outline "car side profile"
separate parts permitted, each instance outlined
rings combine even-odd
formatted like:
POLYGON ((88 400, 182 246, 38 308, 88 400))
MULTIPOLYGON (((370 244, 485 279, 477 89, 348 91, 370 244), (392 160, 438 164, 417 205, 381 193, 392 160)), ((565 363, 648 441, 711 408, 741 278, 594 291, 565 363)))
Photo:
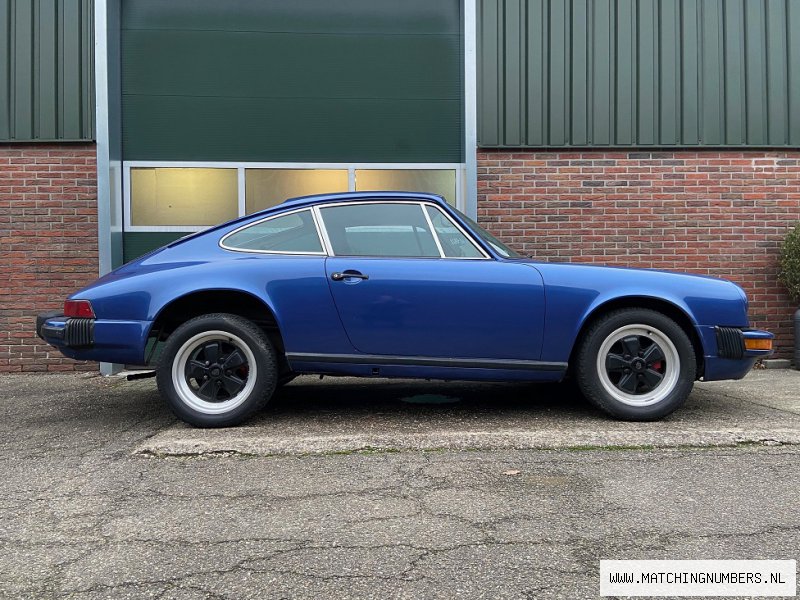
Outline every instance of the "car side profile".
POLYGON ((539 262, 521 257, 437 195, 402 192, 363 192, 302 197, 186 237, 120 267, 69 297, 62 311, 38 315, 37 334, 70 358, 155 367, 158 387, 177 417, 197 426, 210 427, 237 425, 263 408, 278 387, 299 374, 462 380, 557 381, 572 376, 588 400, 616 418, 653 421, 682 406, 696 381, 743 378, 758 358, 771 354, 773 334, 749 327, 747 298, 741 287, 721 279, 660 271, 539 262))

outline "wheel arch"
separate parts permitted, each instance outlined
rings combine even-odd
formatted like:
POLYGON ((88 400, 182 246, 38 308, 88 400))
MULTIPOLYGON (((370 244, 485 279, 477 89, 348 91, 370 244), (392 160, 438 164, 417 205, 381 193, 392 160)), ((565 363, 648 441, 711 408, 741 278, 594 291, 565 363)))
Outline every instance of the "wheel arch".
POLYGON ((275 311, 266 301, 252 293, 238 289, 222 288, 209 288, 201 290, 195 290, 176 297, 167 302, 158 310, 148 333, 148 339, 155 337, 159 341, 165 341, 174 330, 183 323, 202 314, 225 313, 237 315, 250 320, 266 333, 279 355, 283 356, 285 348, 279 323, 275 311))
POLYGON ((695 351, 698 379, 703 375, 704 365, 704 347, 695 322, 686 309, 673 302, 664 299, 641 295, 632 295, 608 299, 591 308, 584 317, 574 341, 569 360, 570 369, 575 363, 575 358, 582 339, 586 332, 596 320, 609 313, 616 310, 630 308, 650 309, 665 315, 677 323, 687 335, 695 351))

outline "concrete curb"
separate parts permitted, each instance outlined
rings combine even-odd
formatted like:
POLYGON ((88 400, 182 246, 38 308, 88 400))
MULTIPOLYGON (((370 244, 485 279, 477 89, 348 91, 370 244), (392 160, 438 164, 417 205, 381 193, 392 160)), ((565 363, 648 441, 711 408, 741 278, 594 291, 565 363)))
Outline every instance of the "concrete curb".
POLYGON ((169 457, 236 454, 264 456, 344 453, 373 450, 378 451, 483 450, 498 449, 571 449, 581 450, 596 449, 704 447, 720 447, 752 444, 775 445, 800 445, 800 430, 794 428, 761 430, 727 429, 687 429, 668 432, 656 429, 635 431, 600 431, 570 430, 533 432, 516 430, 481 432, 434 431, 422 434, 398 434, 394 433, 338 436, 266 437, 260 431, 243 428, 233 435, 228 431, 167 430, 139 445, 133 453, 141 455, 169 457))
POLYGON ((769 369, 791 369, 791 361, 787 359, 766 359, 762 361, 764 368, 769 369))
POLYGON ((289 384, 283 393, 283 405, 243 426, 225 429, 197 429, 177 423, 141 442, 132 452, 141 456, 292 455, 348 453, 362 451, 408 451, 520 449, 581 449, 728 447, 743 445, 800 445, 800 372, 788 370, 755 371, 742 381, 698 383, 685 407, 666 419, 656 422, 627 422, 612 420, 567 397, 558 396, 566 391, 558 386, 528 388, 519 386, 342 380, 325 385, 310 379, 289 384), (456 404, 443 404, 438 400, 456 400, 456 404), (529 400, 527 395, 539 395, 538 401, 529 400))

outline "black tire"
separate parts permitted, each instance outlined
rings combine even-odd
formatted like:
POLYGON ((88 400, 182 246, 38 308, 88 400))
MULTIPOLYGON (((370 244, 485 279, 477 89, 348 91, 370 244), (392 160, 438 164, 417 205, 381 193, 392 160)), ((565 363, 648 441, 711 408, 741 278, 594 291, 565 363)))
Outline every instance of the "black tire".
POLYGON ((673 320, 661 313, 648 309, 621 309, 606 314, 591 324, 579 343, 576 355, 576 378, 580 390, 593 405, 618 418, 633 421, 649 421, 659 419, 671 413, 684 404, 694 385, 697 369, 694 347, 686 332, 673 320))
POLYGON ((250 321, 236 315, 220 313, 199 316, 184 323, 171 334, 160 357, 157 372, 157 386, 173 412, 179 419, 198 427, 224 427, 240 424, 262 409, 273 395, 278 381, 278 368, 275 350, 265 333, 250 321))

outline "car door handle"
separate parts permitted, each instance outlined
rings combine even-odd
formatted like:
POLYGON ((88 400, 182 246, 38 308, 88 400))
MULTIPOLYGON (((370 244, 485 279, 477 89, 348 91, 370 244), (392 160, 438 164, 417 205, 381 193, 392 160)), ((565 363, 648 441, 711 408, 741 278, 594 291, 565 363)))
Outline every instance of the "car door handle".
POLYGON ((345 279, 351 278, 364 280, 368 280, 369 276, 354 270, 347 270, 343 272, 335 272, 331 274, 331 279, 335 281, 341 281, 345 279))

